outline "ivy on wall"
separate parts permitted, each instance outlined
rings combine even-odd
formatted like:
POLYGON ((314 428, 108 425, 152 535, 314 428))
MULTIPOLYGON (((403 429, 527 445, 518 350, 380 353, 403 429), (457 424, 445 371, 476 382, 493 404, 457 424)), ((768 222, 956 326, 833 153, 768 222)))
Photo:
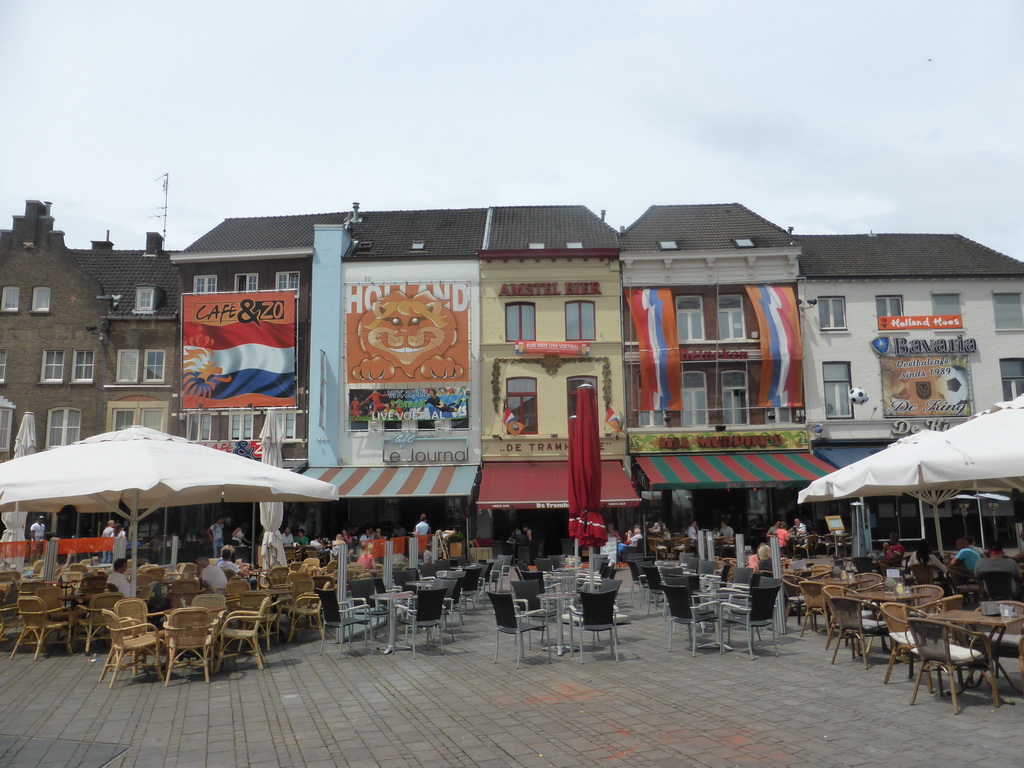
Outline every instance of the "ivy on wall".
POLYGON ((563 366, 571 364, 589 364, 597 361, 601 364, 602 392, 604 402, 606 406, 610 406, 612 401, 611 363, 608 357, 595 357, 567 358, 552 354, 548 354, 538 357, 530 357, 494 358, 492 365, 491 385, 492 391, 492 403, 496 414, 501 415, 503 402, 502 393, 503 367, 507 365, 534 365, 539 366, 550 376, 555 376, 563 366))

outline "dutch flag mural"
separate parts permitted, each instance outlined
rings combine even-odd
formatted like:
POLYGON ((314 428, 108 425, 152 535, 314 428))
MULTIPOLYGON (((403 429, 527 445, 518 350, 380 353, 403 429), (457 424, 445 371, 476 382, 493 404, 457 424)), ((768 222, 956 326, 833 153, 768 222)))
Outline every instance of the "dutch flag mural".
POLYGON ((794 290, 789 286, 748 285, 746 289, 758 319, 762 356, 759 397, 758 405, 762 407, 802 407, 802 353, 799 311, 794 290))
POLYGON ((641 388, 639 410, 682 410, 680 356, 674 304, 671 289, 634 289, 627 292, 633 324, 639 347, 641 388))

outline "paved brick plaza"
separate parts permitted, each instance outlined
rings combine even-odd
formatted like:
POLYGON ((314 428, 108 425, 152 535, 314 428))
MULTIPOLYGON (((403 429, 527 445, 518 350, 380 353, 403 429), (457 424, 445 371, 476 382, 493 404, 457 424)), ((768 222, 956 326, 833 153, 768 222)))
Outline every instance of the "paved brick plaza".
POLYGON ((586 663, 533 650, 517 672, 511 638, 503 637, 498 665, 492 665, 494 626, 490 605, 471 613, 442 658, 435 649, 390 656, 346 653, 339 663, 333 644, 322 659, 310 634, 290 645, 273 646, 262 674, 249 662, 228 660, 209 686, 198 676, 163 687, 152 677, 123 677, 112 690, 97 684, 100 666, 80 653, 70 658, 58 652, 35 663, 29 653, 0 658, 0 765, 140 768, 144 766, 515 766, 748 766, 1013 766, 1023 763, 1020 733, 1024 704, 993 709, 982 688, 964 695, 964 712, 955 717, 948 696, 941 701, 923 691, 916 706, 908 706, 911 687, 901 666, 888 687, 882 684, 886 658, 877 650, 867 672, 844 651, 830 668, 822 636, 780 637, 780 658, 770 657, 770 637, 752 662, 736 634, 736 650, 721 656, 709 649, 690 657, 685 630, 677 633, 672 654, 667 653, 665 624, 639 607, 630 609, 625 586, 622 604, 637 618, 620 632, 620 663, 613 662, 605 639, 594 654, 588 641, 586 663))

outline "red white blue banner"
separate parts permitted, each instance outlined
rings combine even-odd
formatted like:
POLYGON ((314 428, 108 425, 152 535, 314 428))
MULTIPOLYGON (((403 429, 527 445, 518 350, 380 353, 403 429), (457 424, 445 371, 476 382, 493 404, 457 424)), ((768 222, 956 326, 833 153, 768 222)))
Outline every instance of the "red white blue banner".
POLYGON ((183 409, 250 407, 294 407, 296 392, 296 293, 274 292, 188 294, 182 296, 182 405, 183 409))
POLYGON ((802 352, 799 311, 794 289, 788 286, 747 285, 746 290, 754 309, 758 321, 762 358, 758 407, 803 407, 802 376, 802 352))
POLYGON ((635 333, 639 345, 640 365, 640 402, 637 410, 682 410, 681 391, 681 368, 674 302, 671 289, 634 289, 627 291, 627 295, 635 333))

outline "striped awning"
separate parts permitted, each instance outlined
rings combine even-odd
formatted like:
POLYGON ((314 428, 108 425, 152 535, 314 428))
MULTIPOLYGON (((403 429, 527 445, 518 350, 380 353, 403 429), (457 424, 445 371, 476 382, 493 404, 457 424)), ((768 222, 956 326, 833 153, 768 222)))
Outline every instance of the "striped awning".
POLYGON ((471 494, 478 470, 478 466, 407 466, 403 467, 312 467, 303 474, 338 486, 340 497, 400 497, 467 496, 471 494))
POLYGON ((806 452, 777 452, 773 453, 649 456, 637 458, 637 463, 647 478, 650 490, 670 490, 686 488, 757 487, 802 487, 814 480, 834 471, 834 467, 806 452))

